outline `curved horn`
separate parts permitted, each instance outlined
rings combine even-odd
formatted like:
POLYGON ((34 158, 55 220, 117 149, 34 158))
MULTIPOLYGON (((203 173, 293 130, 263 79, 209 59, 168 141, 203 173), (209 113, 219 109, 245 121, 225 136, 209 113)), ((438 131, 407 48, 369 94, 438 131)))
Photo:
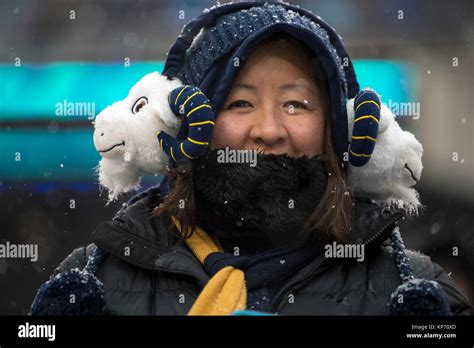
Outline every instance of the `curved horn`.
POLYGON ((201 92, 199 88, 190 86, 180 86, 172 91, 168 97, 169 104, 173 113, 182 120, 182 126, 188 136, 184 139, 176 139, 161 130, 157 134, 158 140, 161 148, 166 154, 176 162, 180 162, 187 159, 193 159, 202 155, 206 152, 211 139, 215 123, 214 113, 210 105, 209 99, 201 92))
POLYGON ((380 113, 381 108, 380 99, 375 91, 368 89, 364 89, 357 94, 354 101, 354 123, 353 132, 349 149, 349 162, 354 166, 359 167, 365 165, 369 160, 374 150, 379 129, 380 113))

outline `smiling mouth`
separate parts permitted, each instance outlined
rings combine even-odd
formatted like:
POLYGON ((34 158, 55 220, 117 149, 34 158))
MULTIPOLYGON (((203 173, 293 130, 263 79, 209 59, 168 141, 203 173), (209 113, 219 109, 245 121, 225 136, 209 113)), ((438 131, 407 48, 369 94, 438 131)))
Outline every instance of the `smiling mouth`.
POLYGON ((121 143, 113 145, 113 146, 106 150, 99 151, 100 153, 104 153, 110 151, 116 147, 121 146, 125 146, 125 141, 122 141, 121 143))

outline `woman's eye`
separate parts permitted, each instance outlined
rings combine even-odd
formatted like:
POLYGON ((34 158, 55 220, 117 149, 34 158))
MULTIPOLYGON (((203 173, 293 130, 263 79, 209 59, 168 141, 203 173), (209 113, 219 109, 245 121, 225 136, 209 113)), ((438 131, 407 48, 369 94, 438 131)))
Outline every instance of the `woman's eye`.
POLYGON ((132 113, 135 114, 139 112, 142 108, 148 104, 148 99, 145 97, 140 97, 134 104, 132 108, 132 113))
POLYGON ((229 109, 236 108, 240 108, 251 107, 251 104, 248 102, 244 100, 238 100, 229 104, 227 108, 229 109))
POLYGON ((289 101, 284 104, 284 107, 290 108, 289 109, 290 114, 294 109, 299 108, 308 109, 308 108, 305 103, 304 103, 297 101, 289 101))

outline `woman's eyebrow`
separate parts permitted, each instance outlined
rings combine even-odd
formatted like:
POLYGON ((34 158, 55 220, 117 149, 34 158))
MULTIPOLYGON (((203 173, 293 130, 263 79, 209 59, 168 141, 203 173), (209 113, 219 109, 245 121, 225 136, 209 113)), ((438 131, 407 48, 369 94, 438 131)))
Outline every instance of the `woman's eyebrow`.
MULTIPOLYGON (((296 81, 297 82, 288 83, 283 85, 278 88, 281 90, 302 90, 309 91, 309 87, 308 84, 309 83, 296 81)), ((245 83, 237 83, 231 88, 236 89, 245 89, 255 91, 257 90, 257 87, 251 84, 245 83)))
POLYGON ((253 85, 245 83, 237 83, 231 88, 236 89, 249 89, 254 91, 258 89, 253 85))
POLYGON ((309 89, 308 84, 304 82, 295 82, 291 83, 285 84, 279 87, 280 90, 293 90, 297 89, 308 91, 309 89))

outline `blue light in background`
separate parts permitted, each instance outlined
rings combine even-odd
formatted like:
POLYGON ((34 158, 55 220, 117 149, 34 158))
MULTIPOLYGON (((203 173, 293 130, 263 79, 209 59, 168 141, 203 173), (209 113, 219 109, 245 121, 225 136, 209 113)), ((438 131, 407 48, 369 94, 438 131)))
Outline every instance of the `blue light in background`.
MULTIPOLYGON (((65 101, 94 103, 96 114, 116 100, 124 98, 130 89, 143 75, 155 71, 161 72, 164 66, 164 61, 132 63, 130 67, 126 67, 121 63, 99 64, 83 63, 58 63, 42 65, 25 64, 20 68, 9 65, 0 65, 0 78, 2 82, 0 94, 0 121, 13 121, 18 122, 35 120, 54 121, 64 123, 73 119, 87 121, 87 116, 68 116, 60 117, 55 115, 56 104, 65 101)), ((72 128, 56 131, 49 129, 46 122, 44 128, 29 129, 12 127, 0 131, 1 146, 0 161, 0 180, 11 181, 37 180, 42 182, 67 181, 71 182, 86 181, 92 182, 97 180, 94 169, 100 159, 94 148, 92 137, 94 127, 76 129, 72 128), (21 161, 14 161, 17 153, 21 155, 21 161)), ((380 93, 383 101, 407 102, 417 100, 418 88, 417 72, 414 66, 405 62, 393 61, 355 60, 354 64, 361 88, 369 86, 380 93)))
POLYGON ((61 117, 55 116, 56 104, 65 102, 80 103, 85 102, 94 104, 96 113, 115 101, 126 97, 131 87, 142 77, 150 72, 163 70, 164 61, 131 63, 128 68, 122 63, 97 64, 80 62, 72 63, 64 63, 60 62, 42 65, 32 64, 24 64, 20 67, 15 67, 11 65, 0 65, 0 78, 2 91, 0 95, 0 120, 23 119, 55 119, 60 122, 65 121, 87 119, 87 116, 61 117))
POLYGON ((389 100, 400 103, 411 102, 418 99, 419 87, 419 80, 416 67, 411 63, 401 61, 383 60, 356 60, 353 62, 360 88, 369 87, 377 91, 384 103, 388 104, 389 100))
POLYGON ((92 137, 93 131, 91 126, 90 130, 77 129, 71 129, 53 133, 41 130, 12 130, 1 133, 2 145, 2 150, 0 154, 0 172, 2 180, 27 180, 31 179, 42 180, 58 180, 67 179, 72 181, 83 180, 93 180, 94 167, 98 164, 100 157, 94 147, 92 137))
MULTIPOLYGON (((94 148, 92 137, 93 132, 92 125, 90 129, 70 129, 58 132, 47 132, 40 130, 12 130, 0 133, 2 141, 2 150, 0 154, 0 180, 10 182, 20 182, 33 180, 45 183, 52 181, 66 183, 85 181, 97 183, 93 188, 97 189, 98 177, 94 170, 101 158, 94 148)), ((150 176, 143 179, 143 185, 155 184, 162 180, 160 176, 150 176)), ((40 190, 49 190, 50 185, 36 187, 40 190)), ((0 192, 3 186, 0 185, 0 192)))

